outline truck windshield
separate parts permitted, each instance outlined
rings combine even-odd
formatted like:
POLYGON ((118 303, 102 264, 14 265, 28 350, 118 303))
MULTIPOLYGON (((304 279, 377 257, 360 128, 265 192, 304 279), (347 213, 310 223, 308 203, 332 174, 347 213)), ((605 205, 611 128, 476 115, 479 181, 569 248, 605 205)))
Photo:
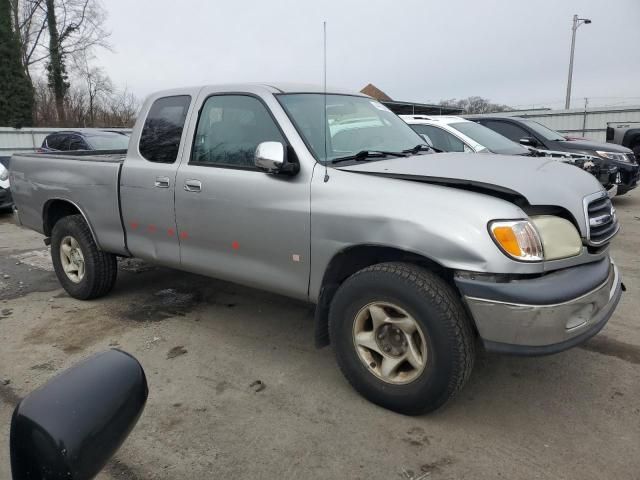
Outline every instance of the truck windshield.
POLYGON ((462 133, 487 149, 493 153, 515 155, 524 155, 530 153, 527 149, 490 129, 474 122, 458 122, 449 124, 449 126, 462 133))
POLYGON ((326 126, 323 112, 325 95, 320 93, 278 94, 278 99, 317 160, 324 162, 354 155, 364 151, 379 152, 401 152, 414 148, 420 144, 424 144, 424 140, 403 121, 379 102, 367 97, 333 94, 326 94, 326 126))

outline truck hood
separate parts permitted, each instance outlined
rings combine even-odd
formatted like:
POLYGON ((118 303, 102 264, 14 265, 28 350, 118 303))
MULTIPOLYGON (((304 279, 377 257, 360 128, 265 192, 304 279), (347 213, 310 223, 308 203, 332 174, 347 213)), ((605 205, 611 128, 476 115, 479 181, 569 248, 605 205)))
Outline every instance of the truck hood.
POLYGON ((435 154, 421 155, 340 166, 340 170, 443 185, 472 190, 495 196, 512 200, 523 198, 531 205, 557 206, 567 209, 581 227, 582 233, 586 233, 583 205, 583 197, 604 190, 596 178, 578 167, 545 157, 519 157, 490 154, 442 153, 435 154))

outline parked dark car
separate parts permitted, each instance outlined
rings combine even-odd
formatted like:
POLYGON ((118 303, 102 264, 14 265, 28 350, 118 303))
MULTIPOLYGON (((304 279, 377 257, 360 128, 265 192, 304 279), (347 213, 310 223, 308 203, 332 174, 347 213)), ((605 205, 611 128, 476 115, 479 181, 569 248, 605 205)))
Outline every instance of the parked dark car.
POLYGON ((483 116, 470 119, 483 125, 495 131, 512 140, 541 151, 560 152, 565 152, 570 155, 575 154, 592 156, 600 168, 605 170, 609 167, 618 167, 617 175, 618 195, 624 194, 637 186, 640 168, 634 154, 630 149, 617 145, 606 143, 602 143, 585 140, 569 139, 537 122, 532 120, 519 117, 503 116, 483 116))
POLYGON ((43 141, 40 151, 45 152, 75 151, 80 150, 126 150, 128 146, 129 137, 126 133, 104 130, 78 130, 76 131, 62 131, 49 134, 43 141))

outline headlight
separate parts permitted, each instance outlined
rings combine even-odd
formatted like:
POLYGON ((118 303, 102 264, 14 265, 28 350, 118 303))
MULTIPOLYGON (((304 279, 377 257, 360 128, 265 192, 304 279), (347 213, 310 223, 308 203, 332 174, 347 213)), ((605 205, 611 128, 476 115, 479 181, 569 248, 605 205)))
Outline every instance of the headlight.
POLYGON ((9 175, 9 171, 1 164, 0 165, 0 181, 3 181, 8 179, 9 175))
POLYGON ((553 260, 570 257, 580 254, 582 250, 582 242, 579 233, 573 224, 569 221, 560 217, 548 215, 531 216, 531 220, 539 234, 542 242, 545 260, 553 260))
POLYGON ((605 158, 611 160, 619 161, 627 163, 631 163, 628 157, 623 153, 619 153, 602 151, 596 151, 596 152, 600 157, 605 158))
POLYGON ((531 262, 540 261, 544 260, 543 245, 536 229, 530 221, 526 220, 513 220, 511 221, 494 221, 489 224, 489 230, 495 242, 506 255, 517 260, 531 262))
POLYGON ((562 259, 580 254, 582 250, 582 243, 579 233, 572 223, 563 218, 549 215, 532 216, 529 220, 496 221, 489 223, 489 230, 495 242, 506 255, 516 260, 530 262, 562 259))

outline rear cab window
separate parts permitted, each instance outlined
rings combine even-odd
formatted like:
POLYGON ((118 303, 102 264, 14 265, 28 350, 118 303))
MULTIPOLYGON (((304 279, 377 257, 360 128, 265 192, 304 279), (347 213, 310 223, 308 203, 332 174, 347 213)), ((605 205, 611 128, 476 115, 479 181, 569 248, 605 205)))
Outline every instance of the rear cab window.
POLYGON ((146 119, 140 136, 139 147, 140 154, 148 161, 160 163, 172 163, 176 162, 187 114, 191 100, 191 95, 179 95, 177 96, 165 97, 155 100, 150 109, 146 119))

